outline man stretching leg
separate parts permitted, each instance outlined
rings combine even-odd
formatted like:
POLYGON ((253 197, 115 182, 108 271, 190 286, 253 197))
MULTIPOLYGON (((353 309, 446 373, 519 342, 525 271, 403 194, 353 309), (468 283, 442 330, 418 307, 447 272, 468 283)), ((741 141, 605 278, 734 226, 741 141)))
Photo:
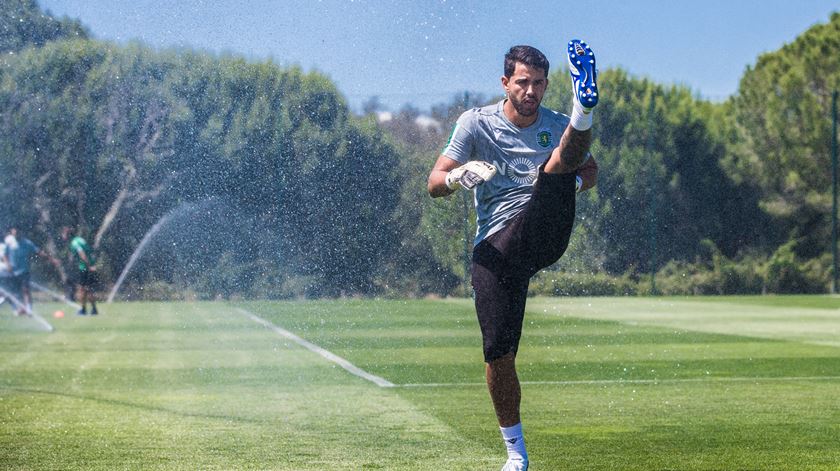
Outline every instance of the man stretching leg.
POLYGON ((520 417, 520 386, 515 366, 530 278, 540 270, 556 262, 566 250, 575 218, 575 193, 593 187, 597 179, 597 164, 590 154, 592 110, 598 101, 594 53, 583 41, 571 40, 567 52, 574 92, 574 104, 571 117, 543 108, 541 103, 548 84, 549 62, 539 50, 529 46, 514 46, 505 56, 502 84, 506 97, 499 103, 466 111, 458 119, 449 141, 429 174, 428 191, 432 197, 447 196, 462 186, 475 191, 477 226, 471 268, 476 310, 482 334, 487 384, 508 453, 503 471, 524 471, 529 467, 520 417))

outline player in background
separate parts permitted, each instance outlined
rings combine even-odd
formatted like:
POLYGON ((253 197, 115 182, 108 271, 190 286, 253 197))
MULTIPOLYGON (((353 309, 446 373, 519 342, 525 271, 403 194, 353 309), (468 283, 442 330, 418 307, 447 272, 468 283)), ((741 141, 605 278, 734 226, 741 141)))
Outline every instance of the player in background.
POLYGON ((593 109, 598 101, 594 53, 583 41, 571 40, 566 51, 573 84, 573 109, 570 117, 542 107, 541 102, 548 85, 549 62, 539 50, 529 46, 514 46, 506 53, 501 83, 506 97, 499 103, 466 111, 458 118, 449 141, 429 174, 428 191, 432 197, 447 196, 462 187, 473 190, 477 216, 477 232, 474 242, 471 271, 477 315, 482 334, 487 384, 508 455, 503 471, 524 471, 529 467, 520 414, 521 391, 515 364, 521 333, 529 281, 534 274, 557 261, 566 250, 574 222, 576 193, 593 187, 597 179, 597 165, 589 153, 593 109))
POLYGON ((30 282, 31 278, 30 269, 30 260, 33 255, 41 256, 49 260, 54 264, 59 262, 42 250, 26 237, 22 237, 16 227, 10 227, 4 239, 5 249, 5 256, 9 263, 12 274, 12 283, 16 291, 20 294, 23 305, 19 307, 17 311, 18 315, 31 314, 32 307, 32 303, 30 282))
MULTIPOLYGON (((4 241, 0 241, 0 288, 7 291, 11 289, 10 282, 12 276, 11 267, 6 256, 6 245, 4 241)), ((6 301, 6 297, 0 292, 0 306, 6 301)))
POLYGON ((80 295, 76 298, 81 305, 77 315, 85 315, 88 313, 86 307, 88 300, 91 305, 90 315, 97 315, 98 311, 96 305, 95 290, 98 280, 96 264, 96 259, 93 251, 84 238, 80 235, 73 236, 72 228, 66 226, 62 227, 61 236, 62 240, 69 243, 70 252, 78 269, 77 278, 79 287, 80 295))

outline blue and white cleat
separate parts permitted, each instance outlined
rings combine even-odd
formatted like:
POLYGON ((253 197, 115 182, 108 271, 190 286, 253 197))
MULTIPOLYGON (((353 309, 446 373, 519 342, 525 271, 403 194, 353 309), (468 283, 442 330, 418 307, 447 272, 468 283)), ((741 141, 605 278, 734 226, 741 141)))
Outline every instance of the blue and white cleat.
POLYGON ((568 44, 568 60, 569 68, 573 84, 573 91, 576 99, 587 113, 598 104, 598 93, 596 81, 597 72, 594 53, 586 43, 577 39, 573 39, 568 44))

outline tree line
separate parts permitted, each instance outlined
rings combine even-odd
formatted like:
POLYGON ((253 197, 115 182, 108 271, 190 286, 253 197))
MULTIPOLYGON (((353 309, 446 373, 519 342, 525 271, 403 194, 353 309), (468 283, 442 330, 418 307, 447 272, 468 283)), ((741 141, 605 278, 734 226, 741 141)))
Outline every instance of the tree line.
MULTIPOLYGON (((460 111, 497 99, 465 94, 431 109, 438 127, 417 119, 421 113, 407 106, 387 121, 377 119, 375 98, 361 115, 353 114, 332 81, 316 72, 188 50, 155 51, 139 43, 120 45, 95 39, 76 21, 51 17, 30 0, 4 1, 0 95, 0 225, 15 224, 50 252, 61 255, 57 229, 66 224, 80 229, 101 254, 103 278, 114 280, 154 224, 167 220, 128 279, 126 293, 133 297, 261 297, 464 294, 466 262, 475 225, 468 193, 433 201, 425 195, 425 178, 460 111)), ((830 94, 838 88, 840 28, 840 14, 833 14, 828 23, 816 25, 778 51, 765 54, 743 73, 738 93, 724 103, 712 103, 679 86, 665 86, 612 67, 598 75, 604 96, 596 114, 594 152, 601 167, 599 186, 578 197, 578 222, 567 256, 535 280, 534 291, 549 294, 622 294, 654 291, 649 274, 655 273, 659 292, 825 292, 830 284, 830 94)), ((546 94, 545 105, 561 111, 571 109, 567 87, 555 86, 546 94)), ((549 79, 554 85, 567 83, 566 70, 556 70, 549 79)), ((44 266, 40 275, 57 281, 65 276, 44 266)))

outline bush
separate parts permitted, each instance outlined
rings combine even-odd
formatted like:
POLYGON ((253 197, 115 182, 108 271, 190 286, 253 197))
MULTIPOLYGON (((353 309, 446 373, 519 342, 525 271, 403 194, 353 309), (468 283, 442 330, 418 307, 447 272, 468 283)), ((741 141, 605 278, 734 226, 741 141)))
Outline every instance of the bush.
POLYGON ((771 292, 782 294, 809 293, 822 293, 827 291, 830 285, 830 263, 825 263, 826 256, 801 263, 795 253, 796 241, 791 241, 778 248, 768 261, 765 268, 767 289, 771 292))
MULTIPOLYGON (((669 295, 699 295, 717 293, 711 270, 699 263, 692 264, 684 261, 670 261, 656 273, 656 294, 669 295)), ((646 294, 651 294, 653 288, 650 279, 645 277, 645 287, 641 290, 646 294)))
POLYGON ((136 301, 194 301, 200 297, 192 290, 188 289, 163 281, 157 280, 139 285, 129 285, 122 291, 118 297, 119 300, 136 301))
POLYGON ((754 257, 745 257, 737 261, 728 259, 717 253, 713 258, 711 265, 701 262, 690 263, 681 261, 672 261, 665 265, 656 275, 656 290, 658 294, 671 295, 717 295, 740 294, 760 294, 764 288, 764 280, 761 274, 761 265, 763 261, 754 257))
POLYGON ((615 277, 605 273, 583 273, 543 270, 533 277, 530 284, 529 295, 558 296, 617 296, 636 295, 638 290, 637 283, 628 276, 615 277))
POLYGON ((586 273, 543 270, 531 280, 530 295, 565 296, 677 295, 736 295, 773 293, 778 294, 807 294, 824 293, 830 291, 832 254, 825 254, 818 258, 802 261, 795 254, 795 241, 790 242, 780 247, 770 257, 754 254, 746 254, 734 259, 727 258, 709 241, 703 242, 706 253, 703 257, 693 262, 673 260, 664 265, 656 274, 653 280, 649 274, 633 272, 618 276, 601 273, 586 273))

